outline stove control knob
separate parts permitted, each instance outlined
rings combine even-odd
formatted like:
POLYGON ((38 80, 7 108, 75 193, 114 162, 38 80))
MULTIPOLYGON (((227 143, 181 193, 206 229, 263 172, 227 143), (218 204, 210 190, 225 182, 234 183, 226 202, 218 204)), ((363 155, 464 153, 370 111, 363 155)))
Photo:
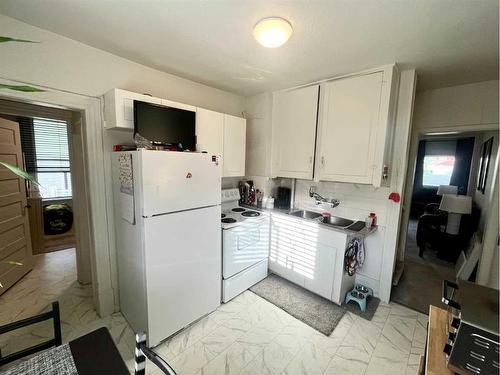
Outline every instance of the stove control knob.
POLYGON ((453 318, 452 323, 451 321, 451 326, 456 329, 458 329, 460 325, 460 319, 458 318, 453 318))
POLYGON ((455 340, 456 338, 456 333, 450 332, 449 332, 448 336, 448 340, 452 342, 452 344, 455 340))
POLYGON ((450 344, 446 344, 443 350, 444 353, 449 356, 451 354, 452 346, 450 344))

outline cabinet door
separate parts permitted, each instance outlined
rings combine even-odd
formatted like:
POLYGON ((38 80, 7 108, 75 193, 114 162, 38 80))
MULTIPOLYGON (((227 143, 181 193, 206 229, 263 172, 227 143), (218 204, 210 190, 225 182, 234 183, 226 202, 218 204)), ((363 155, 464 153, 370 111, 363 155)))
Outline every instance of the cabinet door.
POLYGON ((383 157, 374 161, 377 147, 385 147, 385 134, 377 134, 379 130, 379 116, 384 72, 378 72, 370 74, 337 80, 322 85, 322 93, 320 113, 319 148, 318 147, 317 175, 320 180, 372 184, 373 175, 378 163, 383 163, 383 157), (378 135, 384 139, 377 139, 378 135))
POLYGON ((337 249, 317 242, 313 244, 314 250, 310 262, 312 266, 311 269, 313 270, 312 274, 305 275, 305 288, 327 299, 331 299, 334 284, 335 266, 337 249))
POLYGON ((245 176, 245 159, 246 137, 246 120, 238 117, 225 114, 224 117, 223 144, 223 177, 240 176, 245 176))
POLYGON ((160 105, 162 103, 162 99, 119 89, 114 89, 104 94, 105 107, 104 105, 105 125, 106 128, 114 128, 134 130, 134 100, 160 105))
POLYGON ((281 177, 312 179, 313 175, 314 153, 316 129, 318 97, 319 85, 314 85, 309 87, 283 92, 276 93, 274 98, 273 111, 273 175, 281 177))
POLYGON ((223 148, 224 114, 200 108, 198 107, 196 117, 197 151, 201 152, 204 151, 221 155, 223 155, 223 148))
POLYGON ((304 276, 303 267, 301 267, 301 257, 297 255, 300 250, 297 245, 297 241, 300 241, 302 234, 301 224, 292 218, 284 215, 272 215, 271 220, 271 234, 269 264, 270 271, 275 273, 292 282, 300 286, 304 286, 304 276))

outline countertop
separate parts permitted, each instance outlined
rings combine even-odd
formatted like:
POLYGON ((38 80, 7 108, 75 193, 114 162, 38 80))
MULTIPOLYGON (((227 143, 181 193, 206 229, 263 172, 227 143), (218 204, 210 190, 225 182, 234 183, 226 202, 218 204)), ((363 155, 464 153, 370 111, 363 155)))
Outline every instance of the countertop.
POLYGON ((321 218, 312 219, 308 219, 289 215, 289 213, 295 211, 300 210, 299 208, 289 209, 283 209, 275 208, 271 209, 258 207, 252 205, 240 204, 240 206, 245 208, 252 209, 256 211, 267 212, 271 214, 279 214, 283 215, 308 222, 314 222, 319 224, 323 228, 346 234, 350 236, 358 236, 365 237, 373 233, 378 229, 376 225, 369 228, 365 227, 359 231, 350 230, 346 228, 342 228, 320 222, 321 218))

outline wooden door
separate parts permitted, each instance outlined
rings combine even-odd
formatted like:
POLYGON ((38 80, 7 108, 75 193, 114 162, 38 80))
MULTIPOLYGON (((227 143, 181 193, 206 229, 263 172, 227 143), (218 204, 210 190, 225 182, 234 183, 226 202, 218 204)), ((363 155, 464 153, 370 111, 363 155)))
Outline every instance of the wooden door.
POLYGON ((242 118, 225 114, 224 116, 223 149, 223 177, 237 177, 245 175, 245 159, 246 155, 245 151, 246 147, 246 120, 242 118))
POLYGON ((384 147, 385 137, 379 137, 378 131, 383 72, 377 72, 371 74, 336 80, 322 86, 322 92, 318 157, 317 166, 318 176, 320 180, 371 184, 374 171, 380 161, 375 161, 376 147, 384 147))
MULTIPOLYGON (((33 259, 28 220, 26 190, 24 180, 20 178, 4 167, 0 165, 0 281, 4 287, 0 289, 0 295, 14 284, 33 268, 33 259), (22 265, 10 264, 11 261, 21 263, 22 265)), ((19 127, 18 123, 0 118, 0 160, 7 163, 23 168, 23 163, 19 127)))
POLYGON ((277 93, 274 98, 273 111, 273 126, 274 130, 273 139, 273 147, 274 151, 273 160, 273 175, 281 177, 312 179, 313 177, 314 154, 315 144, 318 100, 318 84, 313 86, 277 93))

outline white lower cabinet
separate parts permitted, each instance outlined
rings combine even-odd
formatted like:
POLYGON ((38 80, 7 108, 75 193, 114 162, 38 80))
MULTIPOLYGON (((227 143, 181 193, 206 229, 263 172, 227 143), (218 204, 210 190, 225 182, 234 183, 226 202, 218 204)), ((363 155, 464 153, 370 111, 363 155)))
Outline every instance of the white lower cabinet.
POLYGON ((331 299, 334 286, 334 277, 337 249, 334 247, 325 245, 320 243, 313 244, 315 250, 314 259, 311 259, 313 272, 310 274, 305 276, 304 283, 305 288, 327 299, 331 299))
POLYGON ((347 234, 325 228, 317 223, 295 218, 284 214, 272 214, 271 219, 271 236, 269 266, 270 271, 288 280, 338 304, 343 302, 343 290, 349 288, 354 282, 354 278, 344 277, 343 266, 343 256, 347 238, 347 234), (346 287, 346 283, 351 284, 346 287))

